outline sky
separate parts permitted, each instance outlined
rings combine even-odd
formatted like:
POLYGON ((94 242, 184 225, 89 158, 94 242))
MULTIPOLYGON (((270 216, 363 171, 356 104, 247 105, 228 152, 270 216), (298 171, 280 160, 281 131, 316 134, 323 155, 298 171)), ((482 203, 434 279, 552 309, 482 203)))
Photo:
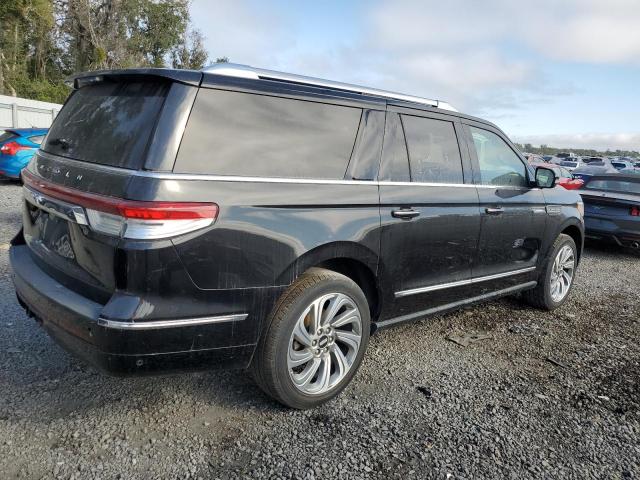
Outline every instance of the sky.
POLYGON ((227 56, 231 62, 357 84, 447 101, 463 112, 490 120, 502 128, 514 141, 560 147, 640 150, 640 0, 479 0, 314 1, 194 0, 191 11, 193 24, 206 36, 206 46, 212 58, 227 56))

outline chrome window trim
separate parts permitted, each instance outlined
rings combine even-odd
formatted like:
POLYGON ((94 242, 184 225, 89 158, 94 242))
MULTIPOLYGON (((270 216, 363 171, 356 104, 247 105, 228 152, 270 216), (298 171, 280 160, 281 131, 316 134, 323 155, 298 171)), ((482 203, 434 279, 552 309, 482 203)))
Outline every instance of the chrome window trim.
POLYGON ((537 268, 534 266, 502 273, 468 279, 458 281, 435 285, 399 291, 394 294, 396 298, 401 298, 407 296, 455 287, 468 285, 511 276, 531 272, 537 268))
POLYGON ((97 322, 100 326, 107 328, 122 330, 141 330, 158 329, 183 327, 212 324, 217 323, 234 322, 241 321, 247 318, 248 314, 236 314, 217 316, 170 320, 148 321, 133 322, 127 321, 111 320, 100 317, 97 322))
POLYGON ((283 177, 238 176, 207 174, 194 174, 167 172, 136 170, 97 164, 56 156, 43 151, 38 151, 39 156, 63 163, 72 164, 78 164, 82 167, 90 170, 111 172, 123 175, 166 180, 213 181, 256 183, 314 184, 341 185, 363 185, 376 186, 380 185, 395 186, 451 187, 474 188, 526 190, 539 190, 535 187, 501 185, 436 183, 432 182, 414 182, 392 181, 329 179, 318 179, 283 177))

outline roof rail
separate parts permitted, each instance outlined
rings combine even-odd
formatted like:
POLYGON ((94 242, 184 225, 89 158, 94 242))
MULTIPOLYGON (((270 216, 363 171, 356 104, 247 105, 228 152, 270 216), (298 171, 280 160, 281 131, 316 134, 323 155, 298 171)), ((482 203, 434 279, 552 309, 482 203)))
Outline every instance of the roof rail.
POLYGON ((349 92, 376 96, 408 102, 416 103, 426 105, 457 112, 455 108, 448 103, 443 101, 430 99, 383 90, 317 78, 293 74, 264 69, 255 68, 247 65, 228 63, 219 63, 204 68, 202 71, 208 73, 242 78, 272 80, 322 87, 349 92))

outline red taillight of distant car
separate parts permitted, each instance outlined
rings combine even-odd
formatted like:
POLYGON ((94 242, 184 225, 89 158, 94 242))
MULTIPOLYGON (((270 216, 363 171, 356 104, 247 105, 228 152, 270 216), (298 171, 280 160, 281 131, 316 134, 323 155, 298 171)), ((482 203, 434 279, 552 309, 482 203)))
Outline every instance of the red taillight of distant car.
POLYGON ((640 216, 640 207, 634 206, 630 208, 630 215, 633 216, 640 216))
POLYGON ((566 189, 571 190, 579 189, 584 185, 584 181, 581 179, 562 179, 557 183, 566 189))
POLYGON ((18 151, 23 150, 30 149, 31 147, 24 146, 14 141, 4 144, 0 149, 0 153, 11 156, 15 156, 18 151))

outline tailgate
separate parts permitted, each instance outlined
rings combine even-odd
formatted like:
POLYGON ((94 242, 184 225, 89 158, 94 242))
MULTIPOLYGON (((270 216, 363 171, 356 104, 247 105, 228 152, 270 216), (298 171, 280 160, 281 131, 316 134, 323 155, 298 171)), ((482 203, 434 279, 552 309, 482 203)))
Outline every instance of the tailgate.
POLYGON ((51 276, 68 288, 97 302, 106 303, 116 289, 126 287, 126 272, 118 271, 126 268, 126 253, 119 249, 121 231, 113 215, 106 213, 100 216, 100 228, 96 228, 88 205, 98 200, 104 203, 145 199, 154 192, 128 192, 132 172, 148 167, 147 157, 153 156, 155 162, 164 157, 149 153, 152 146, 167 154, 170 165, 172 152, 164 141, 176 143, 173 133, 165 133, 169 124, 178 132, 181 126, 174 115, 189 109, 198 87, 174 81, 159 74, 132 75, 130 71, 95 76, 77 83, 76 88, 56 118, 42 146, 24 172, 23 236, 35 262, 51 276))

